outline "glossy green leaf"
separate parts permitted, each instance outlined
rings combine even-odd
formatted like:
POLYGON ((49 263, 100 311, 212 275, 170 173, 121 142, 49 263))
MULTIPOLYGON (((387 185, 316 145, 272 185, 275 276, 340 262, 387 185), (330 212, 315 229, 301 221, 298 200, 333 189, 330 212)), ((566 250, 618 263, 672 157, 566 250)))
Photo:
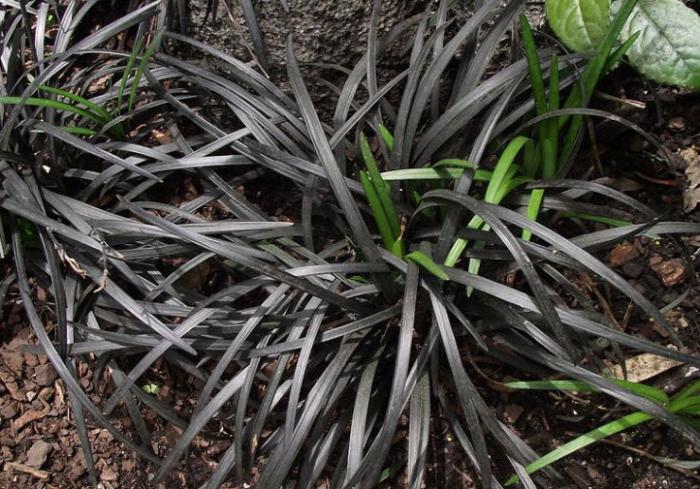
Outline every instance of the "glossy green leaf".
MULTIPOLYGON (((639 39, 631 46, 627 53, 628 60, 643 74, 654 81, 696 89, 700 89, 700 16, 692 9, 679 0, 640 0, 625 26, 620 36, 625 40, 637 32, 641 32, 639 39)), ((619 0, 612 5, 614 10, 619 4, 619 0)))

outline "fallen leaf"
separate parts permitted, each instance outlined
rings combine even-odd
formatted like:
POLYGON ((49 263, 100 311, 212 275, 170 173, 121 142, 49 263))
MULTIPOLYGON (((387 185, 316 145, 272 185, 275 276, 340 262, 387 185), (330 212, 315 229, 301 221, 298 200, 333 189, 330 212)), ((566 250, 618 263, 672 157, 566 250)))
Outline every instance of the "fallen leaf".
POLYGON ((685 149, 680 152, 681 157, 687 165, 685 169, 685 173, 687 182, 683 195, 684 207, 685 212, 689 212, 695 209, 700 202, 700 156, 695 148, 691 147, 685 149))
MULTIPOLYGON (((683 364, 683 362, 666 358, 655 354, 645 353, 630 358, 625 361, 628 377, 626 379, 632 382, 642 382, 683 364)), ((621 365, 613 365, 608 368, 608 374, 612 377, 619 379, 624 379, 621 365)))

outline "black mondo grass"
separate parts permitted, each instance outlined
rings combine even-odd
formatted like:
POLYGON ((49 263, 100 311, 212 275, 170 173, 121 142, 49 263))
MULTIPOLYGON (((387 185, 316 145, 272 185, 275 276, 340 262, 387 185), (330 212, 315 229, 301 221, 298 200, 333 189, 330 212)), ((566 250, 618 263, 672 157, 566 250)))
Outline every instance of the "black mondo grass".
MULTIPOLYGON (((559 477, 551 467, 531 479, 523 469, 539 455, 496 416, 485 386, 466 358, 476 351, 521 372, 565 376, 582 382, 662 421, 700 447, 700 434, 685 420, 600 374, 600 358, 618 361, 625 352, 650 352, 700 367, 700 358, 688 354, 657 307, 593 254, 636 235, 700 234, 700 224, 662 221, 650 208, 601 183, 514 174, 522 165, 517 154, 500 170, 489 163, 515 136, 531 136, 527 116, 534 116, 528 65, 522 54, 493 74, 488 68, 505 35, 518 36, 513 28, 525 2, 485 0, 466 22, 457 26, 448 0, 441 1, 437 13, 410 19, 383 35, 377 32, 375 4, 367 55, 358 61, 340 90, 333 122, 321 121, 295 56, 293 37, 287 42, 290 94, 282 91, 248 64, 168 29, 183 24, 184 1, 132 2, 133 10, 79 39, 95 1, 36 8, 32 2, 2 1, 3 50, 0 94, 3 249, 12 260, 21 301, 40 345, 66 386, 93 484, 98 482, 83 412, 151 465, 155 482, 166 480, 199 435, 230 441, 211 473, 192 483, 213 489, 230 480, 251 483, 258 489, 311 488, 324 479, 334 488, 370 488, 401 477, 411 489, 423 486, 437 419, 445 419, 483 487, 499 488, 516 472, 528 488, 540 477, 559 477), (589 301, 581 300, 567 273, 587 273, 610 286, 669 332, 676 349, 619 331, 589 301), (193 380, 195 403, 189 408, 177 408, 144 390, 146 374, 160 359, 193 380), (104 401, 95 405, 77 380, 76 361, 90 357, 111 374, 104 401), (606 230, 569 235, 542 224, 561 212, 616 222, 606 230), (171 451, 154 454, 145 414, 149 410, 182 431, 171 451), (382 56, 396 43, 405 43, 408 68, 384 86, 378 84, 382 56), (30 277, 47 285, 55 328, 50 337, 33 302, 30 277), (186 43, 225 68, 217 72, 173 54, 178 43, 186 43), (392 219, 391 240, 404 248, 388 249, 376 230, 378 208, 392 219), (495 199, 483 199, 483 190, 494 174, 512 185, 495 199), (543 188, 538 222, 525 216, 531 194, 543 188), (132 418, 134 432, 121 432, 110 419, 119 410, 132 418), (450 249, 458 239, 467 243, 453 267, 443 265, 450 249), (361 148, 377 159, 361 184, 361 148), (198 192, 178 200, 178 181, 191 180, 198 192), (186 278, 205 266, 213 272, 194 286, 186 278), (373 208, 364 192, 371 188, 380 192, 373 208), (292 219, 282 219, 274 210, 289 205, 292 219), (130 41, 121 45, 113 40, 117 33, 130 41), (480 226, 466 225, 476 215, 480 226)), ((581 59, 536 52, 561 91, 577 86, 575 66, 581 59)), ((553 118, 602 114, 578 107, 558 108, 552 100, 553 118)))

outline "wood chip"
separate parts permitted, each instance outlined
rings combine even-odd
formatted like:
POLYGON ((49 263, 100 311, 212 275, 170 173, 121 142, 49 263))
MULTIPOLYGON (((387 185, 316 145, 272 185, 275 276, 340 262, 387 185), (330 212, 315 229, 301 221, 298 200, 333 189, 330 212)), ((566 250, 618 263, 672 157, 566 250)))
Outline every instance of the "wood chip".
POLYGON ((614 247, 611 252, 609 258, 609 262, 612 267, 619 267, 631 261, 640 255, 637 249, 633 244, 629 243, 621 243, 614 247))
POLYGON ((44 407, 39 411, 33 410, 25 412, 25 413, 13 422, 13 428, 16 432, 26 425, 32 422, 43 418, 48 415, 51 409, 50 405, 45 401, 43 399, 39 398, 44 407))
POLYGON ((46 442, 42 440, 37 440, 31 447, 27 452, 27 460, 26 465, 37 469, 40 469, 46 461, 51 450, 51 445, 46 442))
POLYGON ((15 462, 6 462, 5 466, 6 470, 9 469, 29 474, 36 478, 43 480, 47 480, 49 478, 49 474, 47 471, 36 469, 27 465, 15 462))
POLYGON ((672 287, 682 282, 686 275, 686 269, 684 261, 680 259, 672 259, 663 261, 660 263, 651 264, 651 268, 659 277, 665 287, 672 287))

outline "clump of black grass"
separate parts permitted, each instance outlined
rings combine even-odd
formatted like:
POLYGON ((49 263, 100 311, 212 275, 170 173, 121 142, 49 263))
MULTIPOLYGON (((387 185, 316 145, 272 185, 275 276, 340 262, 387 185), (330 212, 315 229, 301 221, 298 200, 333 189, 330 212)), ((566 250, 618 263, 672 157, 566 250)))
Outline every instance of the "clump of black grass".
MULTIPOLYGON (((446 419, 484 487, 499 487, 515 471, 527 487, 535 487, 525 468, 539 455, 496 415, 464 360, 472 351, 537 378, 557 374, 576 379, 662 421, 696 444, 700 439, 692 424, 633 390, 601 375, 602 358, 620 362, 628 352, 650 352, 698 366, 696 357, 614 329, 564 272, 588 272, 631 301, 682 346, 658 308, 592 254, 633 236, 700 233, 698 224, 660 221, 652 209, 600 183, 563 179, 581 140, 581 116, 613 116, 585 107, 595 84, 626 47, 614 48, 615 30, 593 61, 534 48, 527 24, 522 25, 527 56, 487 75, 490 60, 525 3, 486 0, 463 25, 451 29, 451 2, 443 0, 437 13, 407 20, 379 37, 376 6, 373 10, 367 53, 353 68, 341 90, 332 124, 321 123, 288 40, 288 63, 291 97, 244 62, 162 27, 173 24, 169 8, 182 2, 145 4, 82 39, 73 39, 77 24, 87 22, 93 3, 7 9, 0 137, 3 191, 0 202, 16 273, 3 284, 2 292, 14 281, 40 346, 65 382, 92 482, 98 482, 85 426, 85 414, 153 465, 155 481, 166 480, 196 436, 234 435, 204 487, 213 489, 229 478, 247 482, 257 466, 257 489, 312 488, 322 478, 335 488, 370 487, 403 473, 411 489, 423 485, 437 416, 446 419), (287 178, 302 196, 301 222, 280 222, 236 189, 273 172, 287 178), (144 376, 160 358, 193 379, 197 398, 192 410, 178 410, 157 396, 158 386, 144 376), (95 405, 76 379, 75 361, 94 354, 97 374, 109 368, 111 385, 103 402, 95 405), (150 410, 183 431, 170 453, 154 454, 144 412, 150 410), (376 69, 386 50, 411 32, 406 69, 380 88, 376 69), (559 215, 606 224, 608 228, 567 237, 536 221, 559 215), (32 300, 29 275, 47 285, 57 328, 50 338, 32 300), (164 46, 186 43, 227 66, 225 75, 166 53, 164 46), (194 178, 201 192, 176 206, 162 190, 163 178, 194 178), (226 287, 207 295, 189 273, 210 268, 227 275, 226 287), (134 433, 121 432, 109 418, 121 407, 133 419, 134 433), (236 124, 224 127, 203 110, 213 99, 236 124), (105 42, 121 31, 135 41, 124 52, 105 49, 105 42), (513 470, 495 472, 489 454, 505 454, 513 470), (360 148, 356 176, 345 156, 353 147, 360 148), (401 92, 398 108, 386 97, 392 90, 401 92), (225 220, 206 220, 212 206, 225 220), (53 35, 46 30, 50 17, 59 25, 53 35)), ((613 28, 618 30, 634 1, 626 1, 613 28)), ((559 476, 549 467, 542 477, 559 476)))

